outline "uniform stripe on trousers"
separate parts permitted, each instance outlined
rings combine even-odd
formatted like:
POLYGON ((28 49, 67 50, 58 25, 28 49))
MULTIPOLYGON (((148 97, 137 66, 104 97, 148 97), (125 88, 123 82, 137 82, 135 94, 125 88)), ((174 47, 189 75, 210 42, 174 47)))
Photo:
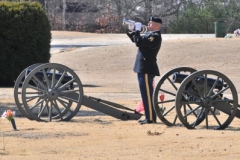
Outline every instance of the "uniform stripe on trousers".
POLYGON ((148 74, 145 74, 145 81, 147 96, 148 100, 149 114, 150 114, 149 117, 150 119, 148 120, 152 121, 153 120, 152 111, 151 94, 150 96, 151 93, 150 92, 149 85, 148 74))

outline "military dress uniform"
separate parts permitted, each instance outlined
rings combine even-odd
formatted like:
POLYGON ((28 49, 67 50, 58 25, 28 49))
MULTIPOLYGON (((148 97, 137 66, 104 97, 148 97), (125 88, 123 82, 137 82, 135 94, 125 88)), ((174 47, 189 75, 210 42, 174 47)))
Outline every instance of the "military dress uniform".
POLYGON ((140 122, 142 124, 151 123, 155 123, 156 121, 156 114, 154 110, 152 101, 153 89, 153 81, 155 76, 160 76, 160 74, 157 63, 157 55, 161 46, 162 39, 161 35, 160 30, 156 31, 149 31, 145 33, 145 34, 141 36, 139 31, 132 32, 128 32, 127 34, 131 40, 135 43, 138 48, 138 49, 134 66, 133 71, 137 73, 140 91, 144 106, 145 113, 146 119, 140 122))

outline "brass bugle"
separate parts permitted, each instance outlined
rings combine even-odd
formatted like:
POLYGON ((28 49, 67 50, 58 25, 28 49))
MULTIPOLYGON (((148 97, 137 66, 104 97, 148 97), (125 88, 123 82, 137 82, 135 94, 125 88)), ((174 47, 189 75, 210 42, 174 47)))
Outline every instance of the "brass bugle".
MULTIPOLYGON (((133 25, 134 27, 132 30, 129 31, 135 31, 135 25, 136 22, 132 20, 128 20, 124 18, 123 21, 122 25, 125 26, 127 26, 129 29, 129 25, 133 25)), ((148 27, 146 25, 142 25, 141 28, 141 33, 144 33, 148 31, 148 27)))

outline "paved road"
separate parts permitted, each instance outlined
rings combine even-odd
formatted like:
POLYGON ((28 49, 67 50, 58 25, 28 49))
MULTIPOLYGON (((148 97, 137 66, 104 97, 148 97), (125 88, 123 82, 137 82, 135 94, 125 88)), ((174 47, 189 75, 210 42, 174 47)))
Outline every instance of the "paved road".
MULTIPOLYGON (((51 53, 53 53, 56 51, 62 50, 62 49, 74 47, 75 48, 88 47, 92 47, 108 45, 124 44, 128 44, 132 42, 127 38, 126 34, 97 34, 93 33, 93 34, 88 33, 83 33, 83 35, 80 34, 82 33, 76 32, 76 36, 71 34, 70 36, 66 34, 64 37, 64 35, 56 34, 53 32, 52 36, 51 49, 51 53)), ((216 36, 213 34, 162 34, 163 41, 164 40, 178 39, 193 38, 213 38, 216 36)))

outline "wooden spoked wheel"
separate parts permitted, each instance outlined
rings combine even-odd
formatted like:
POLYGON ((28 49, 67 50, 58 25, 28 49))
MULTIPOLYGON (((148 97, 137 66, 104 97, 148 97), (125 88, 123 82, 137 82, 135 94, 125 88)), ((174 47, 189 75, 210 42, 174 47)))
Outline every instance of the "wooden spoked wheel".
POLYGON ((23 105, 22 100, 22 86, 24 81, 27 74, 28 74, 30 73, 25 71, 29 70, 30 71, 32 70, 40 65, 42 65, 42 63, 37 63, 39 64, 34 64, 28 67, 21 72, 18 77, 16 81, 15 80, 14 91, 14 96, 15 102, 17 106, 19 111, 27 118, 31 120, 35 120, 34 119, 31 115, 28 114, 23 105))
POLYGON ((172 126, 179 125, 179 122, 177 122, 177 114, 175 110, 175 104, 176 94, 180 85, 180 83, 174 83, 172 80, 175 73, 189 75, 197 70, 187 67, 179 67, 181 68, 176 68, 166 73, 161 77, 156 86, 153 95, 153 103, 156 114, 160 120, 168 126, 172 126), (164 100, 161 100, 161 96, 164 96, 164 100))
POLYGON ((205 128, 214 129, 225 129, 231 123, 235 116, 238 104, 238 97, 236 89, 232 82, 224 75, 220 72, 209 70, 201 70, 203 71, 198 71, 185 78, 177 92, 175 104, 176 106, 176 111, 179 119, 185 127, 189 129, 193 129, 197 127, 202 128, 204 127, 203 125, 196 125, 198 121, 202 119, 203 115, 205 120, 205 128), (190 112, 185 112, 186 108, 191 108, 190 112))
POLYGON ((83 98, 83 89, 82 84, 80 80, 76 74, 69 68, 63 65, 58 64, 54 63, 44 64, 39 66, 31 71, 26 78, 23 84, 22 89, 22 101, 26 111, 30 115, 37 121, 50 121, 54 120, 59 121, 68 121, 75 116, 78 112, 81 106, 83 98))

